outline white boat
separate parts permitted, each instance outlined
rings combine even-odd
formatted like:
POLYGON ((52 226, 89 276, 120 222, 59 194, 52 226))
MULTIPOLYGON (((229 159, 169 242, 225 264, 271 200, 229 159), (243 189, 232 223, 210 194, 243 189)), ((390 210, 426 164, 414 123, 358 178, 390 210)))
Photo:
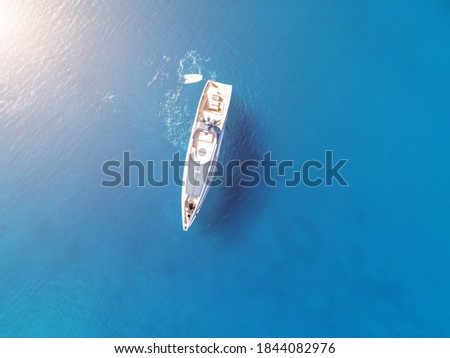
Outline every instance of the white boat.
POLYGON ((214 163, 217 161, 223 137, 227 114, 230 103, 232 90, 233 86, 209 80, 206 84, 200 99, 191 133, 186 155, 183 177, 183 182, 181 198, 182 224, 185 231, 187 231, 194 221, 202 206, 209 189, 214 170, 214 163))
POLYGON ((196 83, 202 81, 203 77, 201 74, 187 74, 183 76, 184 83, 187 84, 191 84, 196 83))

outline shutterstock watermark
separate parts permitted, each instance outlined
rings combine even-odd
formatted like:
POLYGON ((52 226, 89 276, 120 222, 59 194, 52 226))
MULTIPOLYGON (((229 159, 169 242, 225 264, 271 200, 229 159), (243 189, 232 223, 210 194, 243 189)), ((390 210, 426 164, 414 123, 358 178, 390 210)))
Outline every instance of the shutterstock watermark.
POLYGON ((172 160, 163 160, 158 162, 151 160, 143 161, 132 159, 129 151, 123 152, 122 160, 108 160, 102 164, 102 173, 107 177, 101 180, 101 186, 108 187, 122 186, 127 187, 135 186, 142 187, 146 186, 163 187, 173 183, 179 186, 183 186, 183 169, 188 166, 187 184, 195 185, 206 183, 213 187, 224 185, 228 187, 238 186, 251 188, 263 184, 270 187, 284 186, 289 187, 295 187, 302 185, 307 187, 330 186, 338 185, 343 187, 350 186, 341 171, 350 159, 333 159, 333 150, 325 150, 323 160, 311 159, 304 161, 300 166, 293 160, 273 160, 271 152, 266 152, 261 159, 231 160, 225 163, 218 161, 201 163, 192 157, 186 162, 182 160, 179 152, 174 153, 172 160))

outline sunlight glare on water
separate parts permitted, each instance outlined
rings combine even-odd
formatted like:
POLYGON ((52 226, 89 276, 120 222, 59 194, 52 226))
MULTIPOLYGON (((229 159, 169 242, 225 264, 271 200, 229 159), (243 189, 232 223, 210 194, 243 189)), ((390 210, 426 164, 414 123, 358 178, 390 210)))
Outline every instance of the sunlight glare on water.
POLYGON ((16 27, 18 24, 19 13, 18 15, 15 8, 15 2, 10 1, 12 2, 8 3, 0 3, 0 37, 4 42, 4 38, 8 36, 16 27))

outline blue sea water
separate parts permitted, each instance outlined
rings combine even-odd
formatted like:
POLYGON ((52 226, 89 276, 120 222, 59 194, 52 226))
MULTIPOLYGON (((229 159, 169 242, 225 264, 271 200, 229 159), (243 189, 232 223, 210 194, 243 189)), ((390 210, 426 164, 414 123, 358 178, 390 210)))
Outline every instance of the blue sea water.
POLYGON ((450 153, 448 146, 450 111, 450 7, 446 1, 202 1, 40 2, 4 0, 0 13, 0 279, 0 337, 440 337, 450 337, 450 153), (292 159, 298 167, 307 159, 323 160, 325 150, 333 149, 335 158, 350 159, 341 172, 351 186, 227 188, 213 188, 198 218, 187 234, 181 230, 179 186, 101 188, 102 164, 129 149, 133 159, 162 161, 180 150, 183 156, 202 84, 182 85, 181 74, 196 73, 233 85, 233 96, 221 156, 222 160, 260 158, 268 150, 276 160, 292 159))

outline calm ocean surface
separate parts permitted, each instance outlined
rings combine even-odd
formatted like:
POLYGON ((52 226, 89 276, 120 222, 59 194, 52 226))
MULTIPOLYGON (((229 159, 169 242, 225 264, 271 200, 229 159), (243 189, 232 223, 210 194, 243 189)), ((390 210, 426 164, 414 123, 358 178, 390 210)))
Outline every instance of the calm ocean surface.
POLYGON ((189 1, 43 2, 3 0, 0 6, 0 297, 0 337, 279 337, 312 336, 337 337, 450 337, 450 152, 448 148, 450 125, 450 7, 447 1, 366 1, 189 1), (202 84, 182 85, 180 75, 194 72, 233 85, 233 96, 221 156, 222 160, 260 158, 269 149, 275 159, 293 159, 298 169, 306 159, 324 160, 324 150, 333 149, 335 158, 350 159, 341 172, 351 186, 278 188, 214 188, 190 232, 181 231, 180 188, 173 184, 164 188, 101 188, 102 165, 105 160, 122 158, 123 151, 130 150, 133 159, 161 161, 181 150, 183 157, 202 84))

